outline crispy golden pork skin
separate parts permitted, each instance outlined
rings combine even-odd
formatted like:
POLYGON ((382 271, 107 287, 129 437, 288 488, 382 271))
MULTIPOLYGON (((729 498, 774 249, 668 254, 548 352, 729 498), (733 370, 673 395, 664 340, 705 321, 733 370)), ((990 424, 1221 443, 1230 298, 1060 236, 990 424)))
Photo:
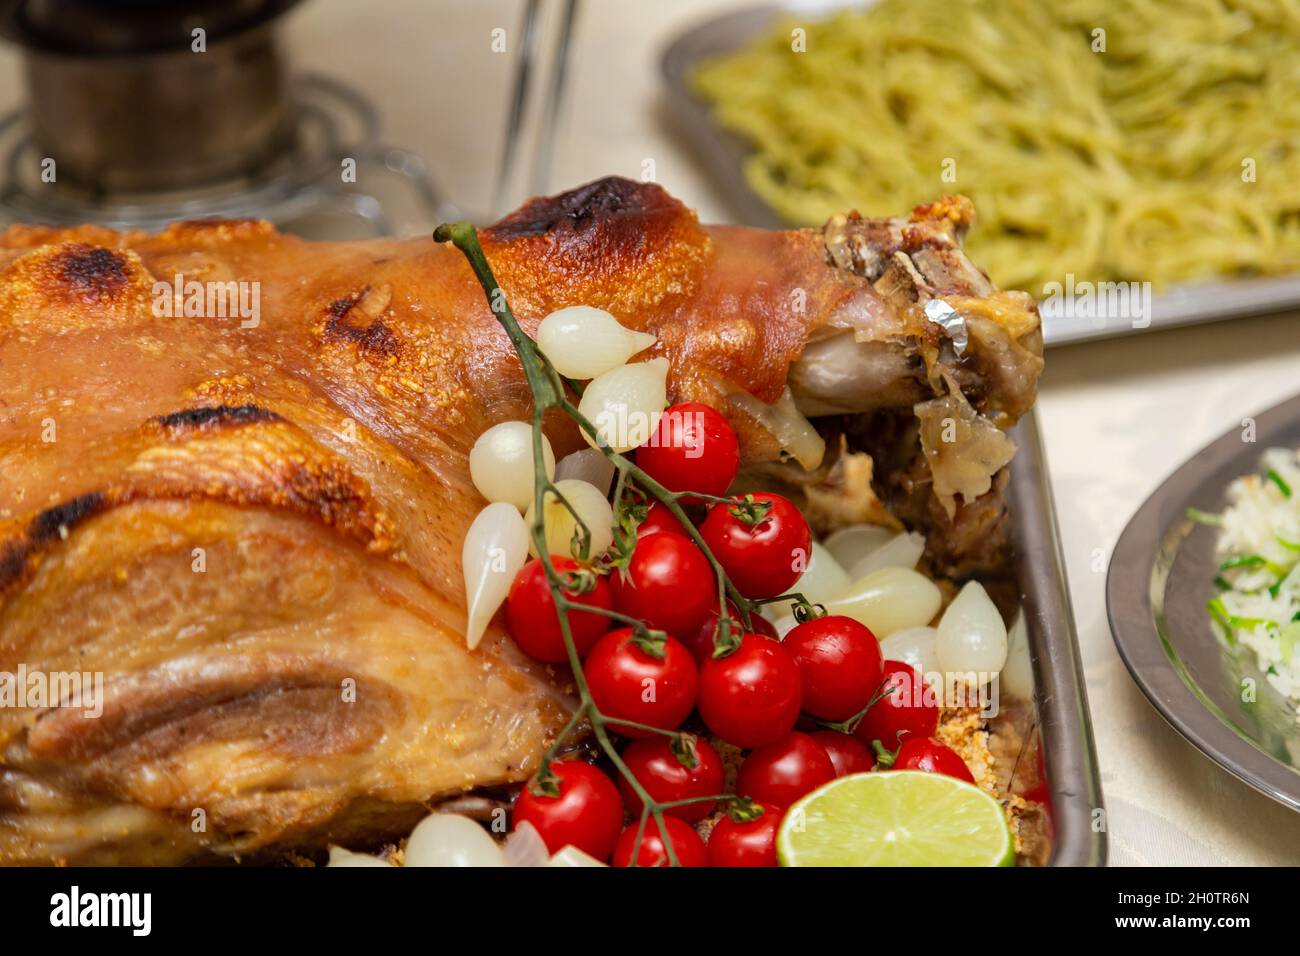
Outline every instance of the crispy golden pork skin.
MULTIPOLYGON (((102 714, 50 702, 0 708, 0 863, 159 863, 253 857, 394 837, 442 796, 526 778, 570 707, 563 678, 527 662, 497 626, 474 653, 465 648, 460 542, 482 502, 468 478, 467 451, 492 423, 528 417, 529 397, 517 360, 460 253, 426 239, 308 243, 257 222, 180 223, 157 235, 15 227, 0 237, 0 674, 103 674, 102 714), (236 299, 193 299, 185 284, 236 299)), ((742 394, 775 403, 804 350, 847 332, 869 373, 818 377, 816 363, 801 363, 811 413, 861 417, 949 401, 962 429, 1008 424, 1032 402, 1039 339, 1031 306, 998 300, 957 248, 970 206, 954 199, 898 221, 849 219, 824 232, 706 228, 659 187, 609 178, 552 199, 536 200, 480 235, 489 258, 525 329, 561 305, 592 304, 660 337, 655 350, 671 359, 671 397, 711 402, 731 414, 750 463, 777 460, 782 442, 728 399, 742 394), (940 294, 963 300, 971 333, 965 357, 955 356, 945 328, 924 318, 924 302, 940 294)), ((959 523, 964 509, 1000 515, 996 480, 980 502, 951 499, 934 513, 959 523)), ((580 446, 576 432, 556 418, 549 429, 558 455, 580 446)), ((908 465, 908 495, 927 497, 925 457, 908 465)))

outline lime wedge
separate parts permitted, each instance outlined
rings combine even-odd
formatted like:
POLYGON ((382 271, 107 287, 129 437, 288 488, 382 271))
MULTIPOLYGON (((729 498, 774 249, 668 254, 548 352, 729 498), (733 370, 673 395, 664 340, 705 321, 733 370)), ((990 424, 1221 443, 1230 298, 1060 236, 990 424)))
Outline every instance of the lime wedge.
POLYGON ((915 771, 889 771, 856 774, 833 780, 792 805, 781 824, 777 839, 778 859, 782 866, 1010 866, 1014 864, 1014 843, 1000 804, 988 793, 965 782, 938 774, 915 771))

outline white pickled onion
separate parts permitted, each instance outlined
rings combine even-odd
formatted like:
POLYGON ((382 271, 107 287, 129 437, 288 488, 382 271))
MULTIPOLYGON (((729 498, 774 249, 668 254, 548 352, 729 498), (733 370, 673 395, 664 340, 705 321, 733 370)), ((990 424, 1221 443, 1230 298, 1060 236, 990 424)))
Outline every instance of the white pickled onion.
POLYGON ((502 846, 502 854, 505 865, 513 867, 540 867, 548 864, 550 855, 547 846, 534 826, 526 821, 522 821, 510 832, 502 846))
POLYGON ((455 814, 434 813, 419 823, 412 832, 407 842, 404 861, 406 867, 499 867, 504 865, 501 851, 497 844, 481 825, 470 818, 455 814))
POLYGON ((939 622, 936 647, 941 668, 946 674, 963 674, 970 673, 990 675, 1000 672, 1006 663, 1008 646, 1007 630, 1000 614, 981 584, 972 580, 964 586, 945 611, 939 622))
POLYGON ((558 464, 555 470, 554 479, 558 481, 571 479, 585 481, 605 492, 609 492, 616 468, 600 449, 586 448, 565 456, 558 464))
POLYGON ((824 541, 825 546, 845 570, 853 568, 860 561, 895 537, 895 532, 878 525, 861 524, 844 527, 831 533, 824 541))
MULTIPOLYGON (((613 511, 604 493, 588 482, 574 479, 566 479, 555 483, 555 489, 574 509, 591 534, 589 558, 602 554, 613 543, 613 511)), ((549 553, 567 556, 571 554, 574 534, 577 524, 572 513, 554 493, 548 492, 545 500, 544 521, 545 537, 549 553)), ((535 507, 530 507, 525 518, 527 525, 531 528, 535 517, 535 507)), ((529 544, 530 554, 536 550, 530 538, 529 544)))
POLYGON ((884 659, 904 662, 921 672, 924 677, 932 680, 942 686, 942 678, 936 647, 937 629, 927 626, 903 628, 892 633, 880 641, 881 652, 884 659))
POLYGON ((393 868, 392 864, 373 855, 353 852, 338 846, 330 846, 327 867, 376 867, 393 868))
POLYGON ((931 621, 942 603, 942 596, 937 586, 922 574, 908 568, 884 567, 855 582, 837 597, 824 603, 829 613, 849 616, 867 626, 879 640, 903 628, 925 625, 931 621))
POLYGON ((850 574, 855 580, 864 577, 881 568, 888 567, 914 568, 924 552, 925 538, 917 532, 904 532, 895 536, 860 560, 850 570, 850 574))
MULTIPOLYGON (((470 452, 469 461, 471 478, 477 490, 490 502, 508 502, 523 511, 534 498, 535 474, 531 425, 521 421, 506 421, 493 426, 481 434, 470 452)), ((549 442, 543 434, 541 441, 543 456, 548 478, 553 478, 556 472, 556 462, 549 442)))
POLYGON ((850 577, 825 547, 819 543, 813 542, 807 567, 797 583, 787 590, 802 593, 811 603, 823 603, 841 593, 850 583, 850 577))
POLYGON ((602 867, 607 865, 570 844, 564 846, 551 857, 548 865, 554 867, 602 867))
POLYGON ((538 326, 536 341, 541 351, 561 375, 578 380, 592 379, 623 364, 634 355, 655 344, 656 338, 652 335, 626 328, 605 310, 586 306, 571 306, 554 311, 546 316, 538 326))
MULTIPOLYGON (((606 372, 592 380, 585 389, 579 404, 579 410, 592 424, 603 441, 617 452, 629 451, 645 443, 655 431, 666 404, 666 380, 669 367, 668 359, 658 358, 646 362, 621 366, 606 372)), ((596 442, 584 432, 584 438, 596 448, 596 442)))
POLYGON ((1034 692, 1034 681, 1025 616, 1022 610, 1016 617, 1008 633, 1008 647, 1007 660, 1000 674, 1000 690, 1009 697, 1025 700, 1032 700, 1034 692))
POLYGON ((491 619, 505 600, 515 576, 527 561, 529 542, 528 526, 513 503, 497 502, 486 506, 475 519, 467 532, 462 551, 462 561, 466 592, 467 623, 466 628, 467 645, 472 650, 478 645, 491 619))

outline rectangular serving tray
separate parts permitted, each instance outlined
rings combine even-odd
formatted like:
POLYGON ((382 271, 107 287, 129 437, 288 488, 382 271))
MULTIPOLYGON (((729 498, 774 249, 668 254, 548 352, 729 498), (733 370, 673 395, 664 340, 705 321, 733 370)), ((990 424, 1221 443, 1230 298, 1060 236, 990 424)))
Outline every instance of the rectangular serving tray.
MULTIPOLYGON (((793 14, 821 17, 846 6, 868 6, 870 2, 853 4, 842 0, 804 0, 782 4, 748 7, 706 21, 681 34, 667 48, 660 63, 667 83, 667 103, 672 115, 738 215, 741 224, 771 228, 789 227, 748 185, 741 169, 750 149, 747 142, 716 124, 707 105, 690 90, 689 74, 701 61, 730 53, 763 32, 779 16, 793 14)), ((1290 310, 1300 306, 1300 275, 1241 279, 1223 279, 1171 287, 1151 297, 1149 314, 1138 323, 1120 318, 1100 319, 1042 307, 1045 344, 1054 346, 1242 316, 1290 310)), ((888 210, 863 210, 863 215, 882 215, 888 210)))

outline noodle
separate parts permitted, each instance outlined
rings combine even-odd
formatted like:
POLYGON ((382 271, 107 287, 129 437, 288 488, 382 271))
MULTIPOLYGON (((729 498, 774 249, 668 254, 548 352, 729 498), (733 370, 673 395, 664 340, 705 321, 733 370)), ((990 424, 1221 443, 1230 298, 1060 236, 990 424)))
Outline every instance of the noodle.
POLYGON ((795 224, 816 225, 851 207, 868 214, 960 190, 975 200, 980 222, 968 245, 999 286, 1037 290, 1070 274, 1092 281, 1148 281, 1156 286, 1223 275, 1273 274, 1300 269, 1300 0, 887 0, 816 22, 787 20, 745 50, 702 66, 693 79, 723 125, 754 143, 744 169, 749 185, 784 218, 795 224), (793 52, 791 31, 806 30, 806 52, 793 52), (1098 29, 1104 30, 1105 52, 1093 52, 1098 29))

